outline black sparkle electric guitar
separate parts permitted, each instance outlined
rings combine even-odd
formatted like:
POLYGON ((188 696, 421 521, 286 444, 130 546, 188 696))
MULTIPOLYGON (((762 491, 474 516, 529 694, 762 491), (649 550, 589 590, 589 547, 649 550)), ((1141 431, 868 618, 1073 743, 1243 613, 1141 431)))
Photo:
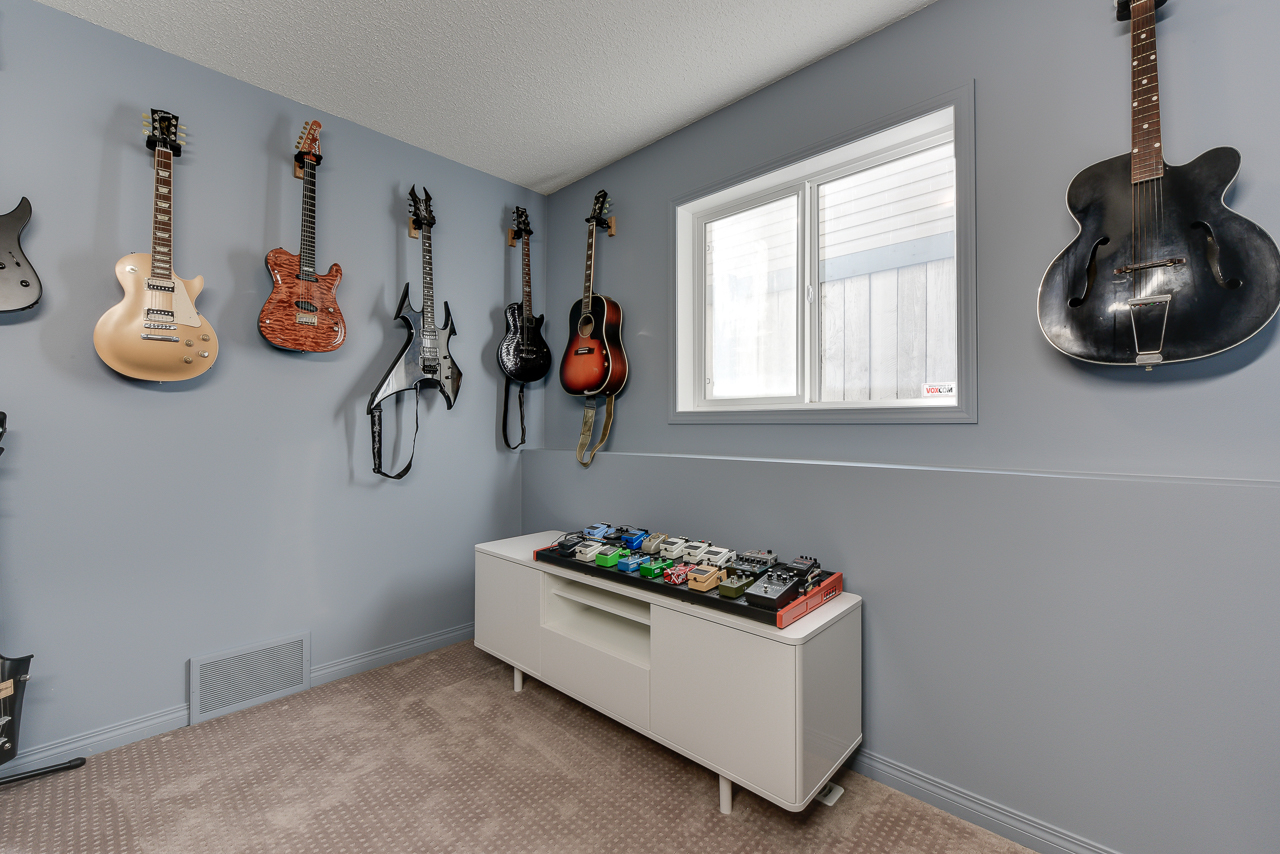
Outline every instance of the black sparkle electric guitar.
POLYGON ((529 238, 532 234, 527 211, 516 206, 513 216, 512 240, 520 240, 522 251, 523 301, 509 304, 505 310, 506 331, 498 347, 497 357, 500 368, 511 380, 522 383, 536 382, 546 376, 551 366, 551 354, 542 334, 544 319, 542 315, 533 316, 530 265, 529 238))
POLYGON ((24 254, 20 244, 20 236, 31 218, 32 208, 28 199, 24 196, 15 208, 7 214, 0 216, 0 312, 20 311, 34 307, 42 297, 42 288, 39 278, 24 254))
POLYGON ((1260 331, 1280 309, 1280 250, 1264 230, 1225 206, 1224 195, 1237 176, 1242 156, 1233 147, 1214 148, 1188 164, 1173 167, 1164 161, 1155 29, 1156 9, 1167 0, 1119 0, 1119 20, 1131 19, 1132 143, 1130 152, 1087 168, 1072 181, 1067 196, 1068 209, 1080 225, 1080 234, 1051 264, 1041 284, 1038 301, 1039 324, 1051 345, 1076 359, 1103 364, 1151 366, 1206 357, 1238 345, 1260 331))

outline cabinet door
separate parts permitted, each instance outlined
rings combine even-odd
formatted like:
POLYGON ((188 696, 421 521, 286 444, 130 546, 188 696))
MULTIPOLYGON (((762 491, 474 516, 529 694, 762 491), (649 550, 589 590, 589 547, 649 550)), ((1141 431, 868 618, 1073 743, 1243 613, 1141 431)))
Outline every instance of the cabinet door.
POLYGON ((797 803, 796 647, 656 606, 651 611, 650 727, 653 732, 728 773, 789 803, 797 803))
POLYGON ((475 646, 508 661, 533 676, 540 676, 540 618, 542 573, 537 570, 477 552, 475 568, 475 646))

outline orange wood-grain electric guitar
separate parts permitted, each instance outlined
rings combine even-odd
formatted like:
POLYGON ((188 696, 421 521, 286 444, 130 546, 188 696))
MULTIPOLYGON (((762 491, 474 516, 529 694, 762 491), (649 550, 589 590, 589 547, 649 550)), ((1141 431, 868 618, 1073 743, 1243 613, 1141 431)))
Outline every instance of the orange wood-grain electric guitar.
POLYGON ((322 160, 319 138, 320 121, 307 122, 297 144, 295 175, 304 181, 300 253, 295 255, 282 248, 273 249, 267 254, 265 262, 272 281, 272 291, 260 313, 258 330, 271 344, 283 349, 307 352, 330 352, 341 346, 345 339, 345 323, 335 296, 343 272, 335 262, 326 274, 316 275, 315 248, 316 168, 322 160))
POLYGON ((183 142, 177 115, 152 109, 147 145, 154 153, 152 252, 127 255, 116 263, 116 276, 126 295, 100 318, 93 333, 96 352, 109 367, 126 376, 151 381, 176 381, 194 378, 208 370, 218 356, 218 338, 208 321, 198 313, 193 303, 204 287, 203 277, 185 280, 172 273, 173 217, 173 161, 181 155, 183 142))

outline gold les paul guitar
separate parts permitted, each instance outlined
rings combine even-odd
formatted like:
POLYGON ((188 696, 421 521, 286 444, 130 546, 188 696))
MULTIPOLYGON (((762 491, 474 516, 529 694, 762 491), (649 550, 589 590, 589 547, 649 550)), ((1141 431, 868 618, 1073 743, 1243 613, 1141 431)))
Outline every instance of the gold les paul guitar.
POLYGON ((209 322, 198 313, 193 303, 204 287, 203 276, 188 280, 177 277, 172 270, 173 218, 173 161, 181 155, 184 134, 179 132, 178 116, 159 110, 152 110, 146 144, 154 153, 152 253, 127 255, 116 263, 116 276, 126 295, 100 318, 93 333, 96 352, 109 367, 125 376, 152 381, 180 381, 200 376, 212 366, 218 354, 218 339, 209 322))

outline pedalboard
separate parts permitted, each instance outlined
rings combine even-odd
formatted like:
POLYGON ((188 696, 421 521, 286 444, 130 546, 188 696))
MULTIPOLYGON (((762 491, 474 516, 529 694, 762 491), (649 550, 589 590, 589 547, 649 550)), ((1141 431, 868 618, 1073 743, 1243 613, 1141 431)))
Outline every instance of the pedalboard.
POLYGON ((784 563, 771 550, 738 552, 712 545, 707 541, 675 537, 634 527, 599 523, 566 535, 548 547, 536 550, 533 559, 628 586, 636 586, 658 594, 784 628, 843 592, 843 574, 823 570, 818 560, 806 554, 784 563))

